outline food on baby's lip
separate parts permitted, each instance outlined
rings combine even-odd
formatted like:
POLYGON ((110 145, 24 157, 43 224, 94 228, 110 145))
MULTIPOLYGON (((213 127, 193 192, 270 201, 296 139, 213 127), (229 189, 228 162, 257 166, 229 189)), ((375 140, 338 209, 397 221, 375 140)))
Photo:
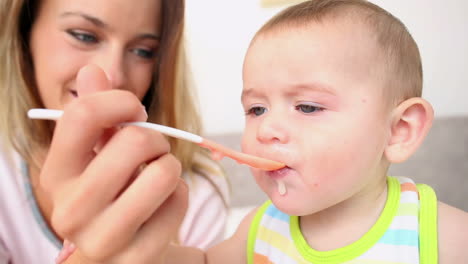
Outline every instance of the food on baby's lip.
POLYGON ((285 183, 281 180, 277 180, 278 191, 281 196, 283 196, 287 193, 287 189, 285 183))

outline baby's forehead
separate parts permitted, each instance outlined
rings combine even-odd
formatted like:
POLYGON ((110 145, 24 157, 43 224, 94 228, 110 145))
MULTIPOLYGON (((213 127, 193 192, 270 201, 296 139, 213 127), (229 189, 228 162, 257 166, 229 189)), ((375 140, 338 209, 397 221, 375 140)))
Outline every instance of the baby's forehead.
POLYGON ((271 53, 266 55, 273 56, 276 52, 278 57, 288 58, 298 57, 299 60, 303 58, 309 58, 311 61, 318 60, 328 61, 327 60, 339 59, 342 65, 359 62, 361 64, 363 63, 369 67, 379 67, 385 62, 382 50, 375 36, 370 28, 362 23, 351 22, 344 19, 326 21, 312 21, 306 24, 294 24, 281 26, 270 28, 257 34, 251 45, 252 50, 247 53, 247 59, 257 59, 260 54, 264 54, 266 49, 271 49, 271 53))
POLYGON ((250 81, 255 80, 261 80, 266 83, 277 84, 284 80, 292 81, 308 83, 318 81, 330 81, 333 86, 346 87, 346 83, 372 83, 372 89, 382 90, 384 86, 381 75, 385 73, 385 66, 382 54, 377 46, 377 43, 367 29, 361 24, 352 24, 345 21, 315 22, 304 25, 295 25, 288 28, 272 28, 258 35, 247 55, 244 67, 244 77, 250 81), (327 76, 317 78, 314 76, 327 76))
POLYGON ((308 34, 312 34, 328 32, 334 32, 340 35, 345 35, 349 37, 353 37, 362 41, 367 39, 371 39, 375 40, 376 32, 375 28, 367 22, 364 16, 356 14, 347 14, 343 16, 332 16, 322 17, 319 19, 311 19, 303 21, 286 21, 263 28, 255 35, 253 42, 257 39, 263 37, 284 37, 281 36, 289 33, 294 34, 300 34, 305 36, 308 34))

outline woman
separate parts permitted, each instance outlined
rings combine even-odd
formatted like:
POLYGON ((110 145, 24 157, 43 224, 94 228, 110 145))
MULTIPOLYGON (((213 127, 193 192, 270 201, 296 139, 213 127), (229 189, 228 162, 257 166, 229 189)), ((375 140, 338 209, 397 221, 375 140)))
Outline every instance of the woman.
MULTIPOLYGON (((131 250, 132 241, 146 234, 155 234, 145 227, 160 206, 171 206, 171 198, 183 192, 184 186, 178 182, 180 164, 184 175, 190 186, 188 210, 179 230, 177 241, 184 245, 207 247, 221 239, 226 215, 226 185, 218 166, 207 158, 207 153, 190 143, 163 137, 159 134, 136 128, 115 129, 118 120, 112 117, 126 116, 130 120, 145 120, 145 113, 134 109, 137 104, 143 104, 150 122, 158 123, 199 133, 199 120, 192 100, 182 43, 184 8, 183 0, 144 0, 136 2, 121 0, 116 1, 58 0, 30 1, 24 0, 0 0, 0 61, 2 66, 0 70, 0 122, 2 137, 0 190, 0 263, 49 263, 58 254, 63 238, 71 239, 86 254, 102 259, 122 259, 124 255, 151 256, 151 245, 145 250, 131 250), (132 197, 131 202, 114 210, 113 218, 103 212, 118 203, 120 198, 144 175, 158 175, 158 181, 166 183, 155 187, 156 191, 166 189, 165 193, 155 197, 151 210, 140 205, 150 205, 143 189, 133 188, 139 196, 132 197), (58 123, 28 120, 26 114, 27 110, 38 107, 66 110, 63 118, 58 123), (124 222, 127 227, 132 226, 133 231, 123 231, 116 246, 103 251, 103 244, 113 240, 102 233, 111 230, 107 225, 124 222), (90 135, 98 136, 82 161, 76 153, 62 152, 72 145, 85 148, 90 135), (138 222, 131 216, 145 209, 148 213, 138 222), (106 195, 115 195, 105 203, 95 202, 104 196, 105 190, 110 190, 106 195), (215 220, 206 221, 206 212, 215 220), (64 131, 73 131, 63 137, 64 131), (72 167, 79 162, 80 168, 72 167)), ((183 201, 173 204, 183 206, 183 201)))

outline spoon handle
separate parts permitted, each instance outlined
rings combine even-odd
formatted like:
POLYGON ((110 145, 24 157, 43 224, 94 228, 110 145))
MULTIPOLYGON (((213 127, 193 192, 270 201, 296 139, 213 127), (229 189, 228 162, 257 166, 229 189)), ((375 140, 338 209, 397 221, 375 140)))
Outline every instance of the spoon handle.
MULTIPOLYGON (((203 140, 203 138, 197 135, 181 130, 174 128, 152 123, 146 122, 126 122, 121 124, 123 126, 137 126, 152 129, 169 136, 178 138, 196 143, 201 143, 203 140)), ((30 109, 28 112, 28 117, 32 119, 36 119, 57 120, 63 115, 63 111, 61 110, 45 109, 41 109, 30 109)))

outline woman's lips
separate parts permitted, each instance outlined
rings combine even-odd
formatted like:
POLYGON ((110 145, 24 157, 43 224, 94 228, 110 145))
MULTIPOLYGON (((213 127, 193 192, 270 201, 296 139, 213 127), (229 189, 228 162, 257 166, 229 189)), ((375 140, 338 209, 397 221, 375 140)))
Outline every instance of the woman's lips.
POLYGON ((267 174, 270 177, 274 179, 280 179, 285 177, 290 174, 291 174, 292 170, 292 169, 286 166, 286 167, 276 170, 272 171, 268 171, 267 174))

